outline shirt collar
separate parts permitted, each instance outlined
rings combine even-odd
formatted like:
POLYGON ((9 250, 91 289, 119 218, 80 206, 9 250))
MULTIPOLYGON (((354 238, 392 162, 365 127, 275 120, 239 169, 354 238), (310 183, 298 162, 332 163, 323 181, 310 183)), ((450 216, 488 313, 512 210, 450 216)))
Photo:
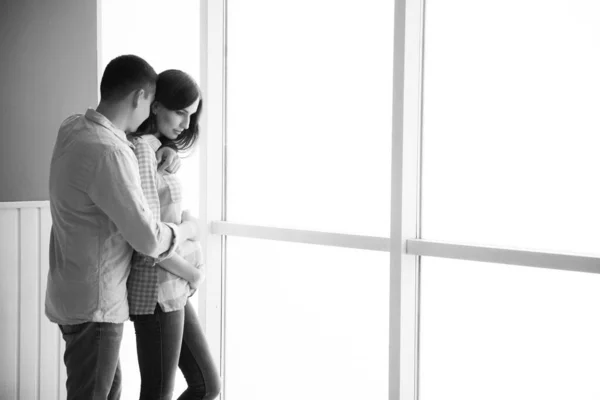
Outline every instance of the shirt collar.
POLYGON ((113 133, 122 141, 132 148, 134 147, 127 139, 125 132, 116 127, 110 120, 100 113, 95 110, 90 108, 85 112, 85 118, 104 127, 113 133))

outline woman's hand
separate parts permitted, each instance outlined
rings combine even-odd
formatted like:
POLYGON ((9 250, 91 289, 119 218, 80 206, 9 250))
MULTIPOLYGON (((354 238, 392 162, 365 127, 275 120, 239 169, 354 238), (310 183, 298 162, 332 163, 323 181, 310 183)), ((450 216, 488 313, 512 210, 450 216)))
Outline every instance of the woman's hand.
POLYGON ((178 171, 181 165, 181 160, 177 152, 173 149, 169 147, 162 147, 156 152, 156 156, 158 167, 158 172, 165 172, 170 174, 175 173, 178 171))
POLYGON ((200 284, 204 281, 206 276, 204 264, 200 264, 196 266, 198 272, 194 275, 197 279, 193 281, 189 281, 189 285, 193 292, 195 292, 198 288, 200 284))

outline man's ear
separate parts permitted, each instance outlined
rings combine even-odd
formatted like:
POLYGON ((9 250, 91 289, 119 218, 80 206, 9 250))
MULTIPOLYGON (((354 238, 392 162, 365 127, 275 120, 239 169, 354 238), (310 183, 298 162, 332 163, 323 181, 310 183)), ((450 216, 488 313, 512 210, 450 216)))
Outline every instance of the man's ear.
POLYGON ((145 94, 145 90, 143 89, 139 89, 133 92, 133 107, 136 108, 138 107, 142 99, 144 98, 145 94))

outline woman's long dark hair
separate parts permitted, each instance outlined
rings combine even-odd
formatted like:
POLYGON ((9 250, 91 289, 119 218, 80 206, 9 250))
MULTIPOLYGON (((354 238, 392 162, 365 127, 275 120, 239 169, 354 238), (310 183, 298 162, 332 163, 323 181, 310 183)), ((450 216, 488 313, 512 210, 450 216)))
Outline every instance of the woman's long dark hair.
MULTIPOLYGON (((163 147, 168 146, 178 151, 182 151, 190 149, 198 138, 199 134, 198 120, 202 107, 202 96, 198 85, 189 75, 180 70, 170 69, 160 73, 157 80, 155 97, 154 101, 159 103, 169 110, 176 111, 184 109, 188 107, 199 99, 198 109, 190 116, 189 127, 182 132, 174 141, 162 135, 159 136, 163 147)), ((157 132, 158 128, 155 114, 151 113, 149 117, 142 123, 138 129, 132 136, 139 136, 150 133, 152 134, 157 132)))

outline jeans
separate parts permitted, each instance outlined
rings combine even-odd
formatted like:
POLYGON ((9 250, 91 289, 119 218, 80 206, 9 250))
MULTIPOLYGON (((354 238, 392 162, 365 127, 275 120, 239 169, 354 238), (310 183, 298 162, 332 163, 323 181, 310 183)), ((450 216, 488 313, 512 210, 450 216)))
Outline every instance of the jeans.
POLYGON ((119 400, 121 393, 121 373, 119 361, 119 353, 123 330, 123 324, 91 322, 74 325, 59 325, 63 338, 66 342, 64 360, 67 372, 67 400, 119 400))
POLYGON ((211 357, 206 339, 202 330, 196 312, 188 302, 184 309, 170 312, 163 312, 158 304, 153 315, 131 315, 136 334, 138 361, 141 377, 140 400, 168 400, 172 398, 177 367, 180 369, 187 382, 188 387, 178 399, 183 400, 199 399, 206 400, 211 400, 217 397, 220 391, 221 384, 217 369, 211 357))

